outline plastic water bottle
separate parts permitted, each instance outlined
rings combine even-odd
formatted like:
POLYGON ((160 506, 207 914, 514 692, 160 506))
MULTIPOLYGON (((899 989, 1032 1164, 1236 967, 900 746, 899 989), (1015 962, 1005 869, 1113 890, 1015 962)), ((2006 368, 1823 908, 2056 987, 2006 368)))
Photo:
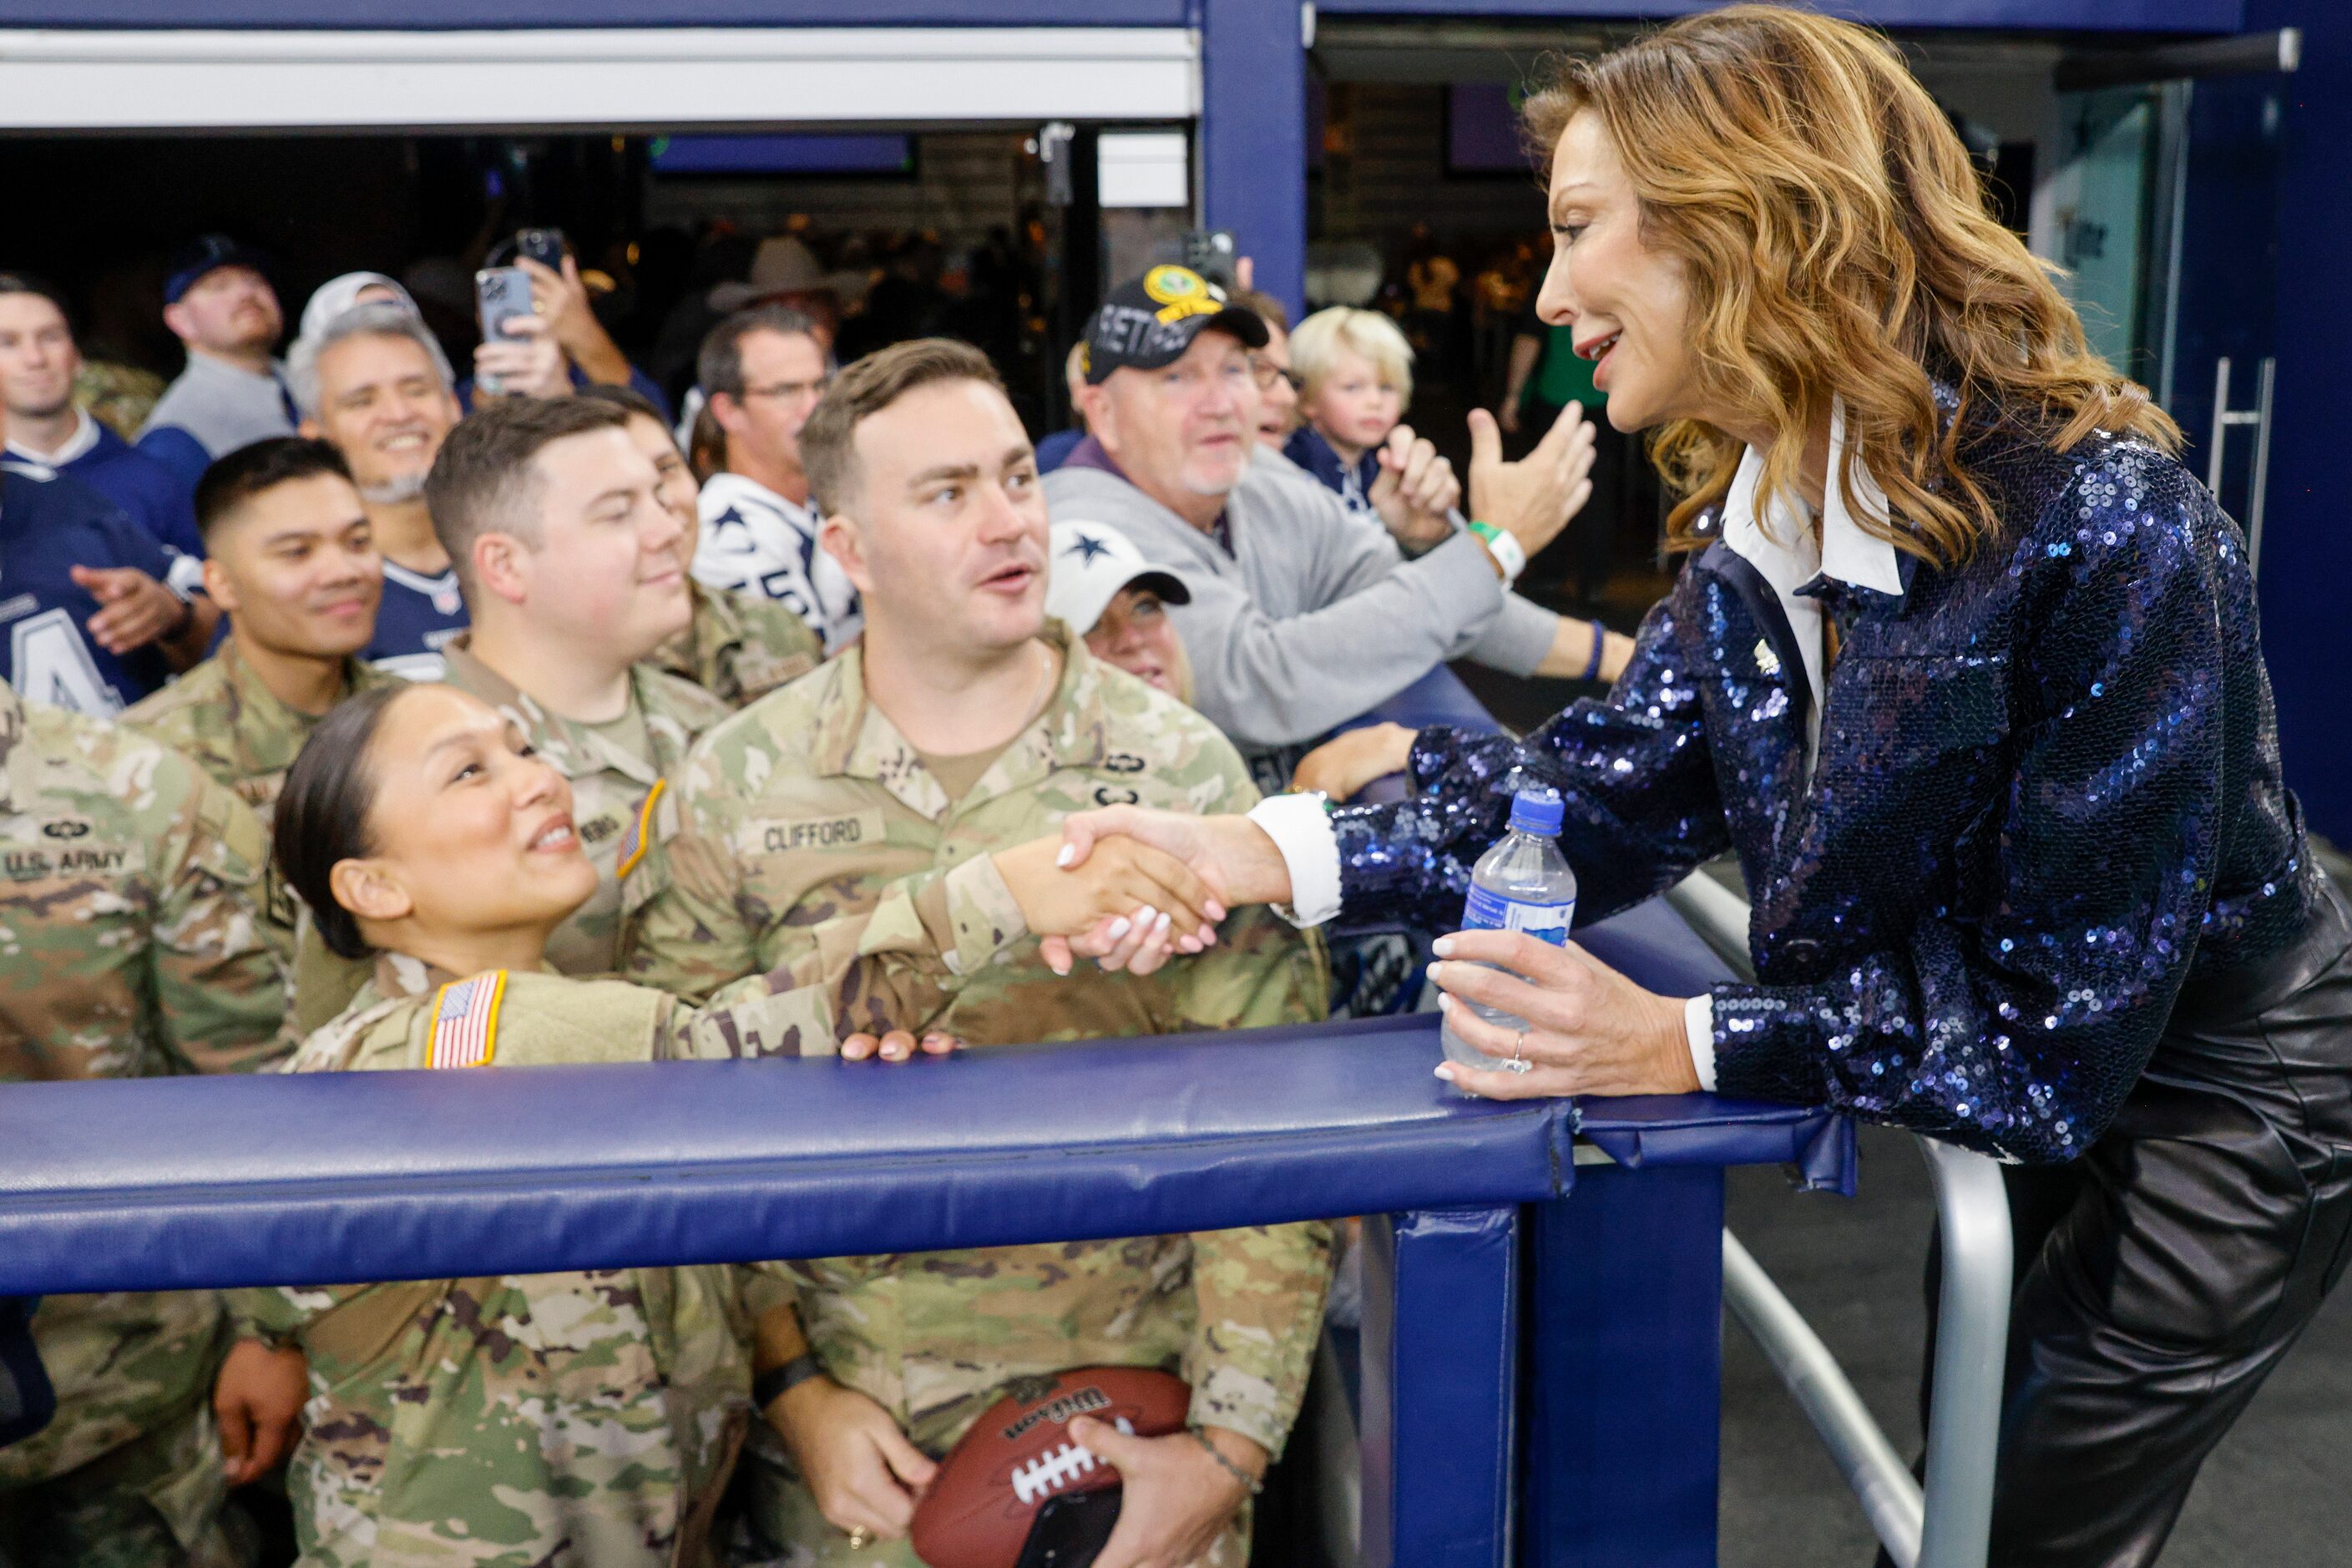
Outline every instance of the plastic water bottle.
MULTIPOLYGON (((1555 945, 1565 945, 1574 916, 1578 881, 1557 845, 1564 811, 1559 793, 1547 787, 1521 788, 1515 796, 1507 835, 1476 861, 1466 901, 1462 929, 1518 931, 1555 945)), ((1505 1065, 1465 1043, 1448 1024, 1441 1033, 1445 1058, 1484 1070, 1505 1065)), ((1514 1033, 1526 1026, 1526 1020, 1492 1006, 1467 1002, 1479 1017, 1514 1033)))

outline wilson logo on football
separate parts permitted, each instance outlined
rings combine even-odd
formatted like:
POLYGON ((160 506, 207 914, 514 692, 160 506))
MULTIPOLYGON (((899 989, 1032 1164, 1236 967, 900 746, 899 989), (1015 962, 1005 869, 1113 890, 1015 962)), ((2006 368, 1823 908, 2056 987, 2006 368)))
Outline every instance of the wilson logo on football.
MULTIPOLYGON (((1071 1483, 1093 1472, 1100 1461, 1089 1448, 1066 1441, 1055 1448, 1012 1469, 1011 1480, 1017 1501, 1030 1506, 1068 1487, 1071 1483)), ((1115 1425, 1126 1435, 1134 1436, 1133 1425, 1123 1416, 1116 1418, 1115 1425)))

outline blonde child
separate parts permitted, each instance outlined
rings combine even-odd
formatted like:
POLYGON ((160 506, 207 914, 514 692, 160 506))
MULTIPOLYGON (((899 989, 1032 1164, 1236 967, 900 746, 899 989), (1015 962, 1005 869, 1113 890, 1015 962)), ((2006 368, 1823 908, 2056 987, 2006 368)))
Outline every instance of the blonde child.
POLYGON ((1303 422, 1286 446, 1286 455, 1337 494, 1350 516, 1374 521, 1370 493, 1380 474, 1379 451, 1401 420, 1411 398, 1412 351, 1396 322, 1378 311, 1333 306, 1307 317, 1290 336, 1290 369, 1300 381, 1298 413, 1303 422))

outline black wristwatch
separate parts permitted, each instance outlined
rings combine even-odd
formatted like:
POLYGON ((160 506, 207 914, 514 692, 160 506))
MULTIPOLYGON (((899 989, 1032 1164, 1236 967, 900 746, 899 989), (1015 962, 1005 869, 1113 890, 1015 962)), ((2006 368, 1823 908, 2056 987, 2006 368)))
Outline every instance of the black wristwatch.
POLYGON ((823 1363, 813 1352, 805 1352, 790 1361, 755 1375, 751 1384, 755 1410, 764 1412, 791 1389, 810 1378, 824 1373, 823 1363))

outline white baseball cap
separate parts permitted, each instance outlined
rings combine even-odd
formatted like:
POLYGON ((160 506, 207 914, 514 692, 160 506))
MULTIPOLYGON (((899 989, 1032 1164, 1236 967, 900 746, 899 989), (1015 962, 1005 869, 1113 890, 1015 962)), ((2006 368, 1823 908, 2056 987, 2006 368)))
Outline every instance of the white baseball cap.
POLYGON ((1181 580, 1169 570, 1150 563, 1125 534, 1107 525, 1084 521, 1063 521, 1051 524, 1046 616, 1064 622, 1078 637, 1090 631, 1119 592, 1131 585, 1145 587, 1165 603, 1188 604, 1192 596, 1181 580))

